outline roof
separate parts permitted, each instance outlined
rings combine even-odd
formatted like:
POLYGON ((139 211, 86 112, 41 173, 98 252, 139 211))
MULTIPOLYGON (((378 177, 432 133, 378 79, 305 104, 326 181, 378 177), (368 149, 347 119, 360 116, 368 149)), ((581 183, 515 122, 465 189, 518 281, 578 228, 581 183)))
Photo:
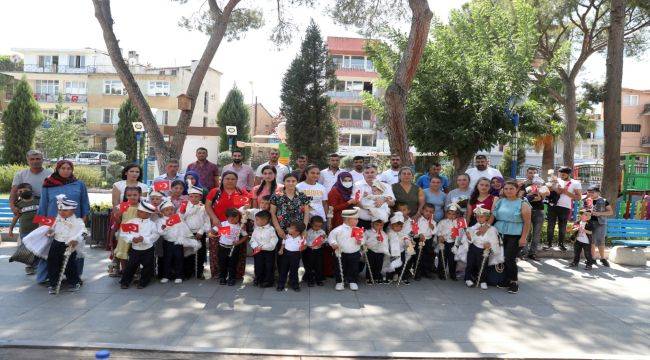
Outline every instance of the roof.
POLYGON ((364 47, 368 39, 359 38, 339 37, 327 37, 327 43, 328 49, 330 53, 340 54, 359 55, 364 55, 365 53, 364 47))
POLYGON ((632 92, 649 93, 650 95, 650 89, 643 90, 639 89, 625 88, 624 86, 622 89, 622 92, 632 92))
POLYGON ((259 103, 249 104, 248 103, 248 107, 252 110, 250 111, 254 111, 255 105, 262 108, 271 118, 275 118, 276 116, 271 113, 262 103, 258 102, 259 103))

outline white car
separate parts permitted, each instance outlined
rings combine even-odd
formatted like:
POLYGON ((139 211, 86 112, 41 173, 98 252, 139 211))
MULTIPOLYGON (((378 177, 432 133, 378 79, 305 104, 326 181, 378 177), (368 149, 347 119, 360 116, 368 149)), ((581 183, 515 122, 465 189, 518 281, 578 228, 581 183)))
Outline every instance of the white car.
POLYGON ((84 165, 99 165, 108 164, 107 155, 106 153, 98 152, 80 152, 80 153, 67 155, 63 158, 71 161, 75 164, 84 165))

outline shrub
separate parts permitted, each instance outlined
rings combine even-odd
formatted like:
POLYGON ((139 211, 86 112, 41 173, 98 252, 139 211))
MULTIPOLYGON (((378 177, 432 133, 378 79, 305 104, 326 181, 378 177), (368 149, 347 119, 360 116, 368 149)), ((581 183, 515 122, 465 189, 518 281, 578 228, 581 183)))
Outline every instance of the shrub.
POLYGON ((8 192, 11 190, 11 186, 15 173, 26 168, 26 166, 24 165, 12 164, 14 165, 0 165, 0 192, 8 192))
POLYGON ((116 150, 112 150, 107 156, 107 158, 110 162, 115 163, 122 163, 126 162, 126 156, 122 151, 116 150))
POLYGON ((342 156, 340 163, 340 168, 347 169, 352 169, 353 165, 353 156, 348 155, 343 157, 342 156))
POLYGON ((76 165, 74 169, 74 174, 76 178, 84 182, 87 188, 101 188, 104 181, 100 167, 96 166, 88 166, 76 165))
POLYGON ((230 151, 223 151, 218 154, 218 159, 217 157, 218 164, 224 165, 232 162, 232 156, 230 151))

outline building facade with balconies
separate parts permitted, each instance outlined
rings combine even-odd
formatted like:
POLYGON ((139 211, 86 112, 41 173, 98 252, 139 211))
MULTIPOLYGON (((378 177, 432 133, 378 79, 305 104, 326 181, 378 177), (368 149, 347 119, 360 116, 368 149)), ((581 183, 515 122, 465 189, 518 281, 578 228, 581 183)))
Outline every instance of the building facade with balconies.
POLYGON ((372 63, 365 52, 365 45, 367 40, 358 38, 328 37, 327 44, 329 53, 336 67, 336 75, 337 81, 327 94, 335 105, 334 117, 338 125, 339 141, 339 153, 343 155, 368 155, 377 151, 377 139, 383 135, 377 130, 376 117, 369 109, 363 106, 361 92, 367 92, 375 96, 382 96, 381 91, 375 87, 375 82, 378 78, 372 63))
MULTIPOLYGON (((56 116, 55 107, 60 97, 68 109, 68 115, 77 112, 84 120, 86 124, 85 136, 88 141, 87 148, 99 151, 109 151, 115 148, 115 132, 119 121, 118 114, 120 106, 129 97, 110 60, 108 54, 100 50, 88 49, 13 49, 24 56, 24 72, 7 72, 19 80, 24 76, 34 91, 34 96, 46 116, 56 116)), ((139 86, 152 110, 163 135, 168 139, 174 132, 179 115, 177 96, 184 93, 189 83, 195 65, 157 68, 141 64, 137 52, 130 51, 125 59, 139 86)), ((215 161, 218 153, 219 130, 216 123, 217 112, 220 106, 220 72, 209 67, 200 90, 186 140, 183 153, 180 160, 185 165, 194 160, 194 150, 200 146, 207 148, 211 159, 215 161)))
POLYGON ((639 90, 627 88, 623 88, 621 96, 622 103, 621 110, 621 154, 636 152, 650 153, 650 90, 639 90))

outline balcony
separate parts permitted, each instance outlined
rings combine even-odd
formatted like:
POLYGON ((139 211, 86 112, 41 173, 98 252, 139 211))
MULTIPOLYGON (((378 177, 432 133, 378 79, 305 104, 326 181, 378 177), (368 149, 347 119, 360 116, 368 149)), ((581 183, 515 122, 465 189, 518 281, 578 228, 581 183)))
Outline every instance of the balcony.
POLYGON ((325 94, 333 99, 339 99, 356 100, 361 99, 361 92, 359 91, 329 91, 325 94))
POLYGON ((336 63, 336 69, 339 70, 351 70, 369 72, 375 72, 375 69, 372 67, 368 67, 363 64, 350 64, 336 63))
POLYGON ((369 129, 374 129, 374 122, 370 120, 343 120, 339 119, 338 121, 339 127, 344 128, 369 129))
MULTIPOLYGON (((117 72, 112 65, 93 65, 77 67, 65 65, 58 65, 54 64, 41 66, 37 64, 25 64, 23 71, 27 73, 48 73, 71 74, 85 74, 106 73, 113 74, 117 72)), ((141 74, 152 73, 152 70, 142 65, 128 65, 131 72, 135 74, 141 74)), ((155 73, 159 73, 159 71, 155 69, 155 73)))
POLYGON ((641 147, 650 147, 650 136, 643 136, 640 141, 641 145, 641 147))
MULTIPOLYGON (((64 103, 87 103, 87 94, 60 94, 64 103)), ((53 103, 58 102, 59 94, 44 94, 34 93, 34 97, 38 102, 53 103)))

